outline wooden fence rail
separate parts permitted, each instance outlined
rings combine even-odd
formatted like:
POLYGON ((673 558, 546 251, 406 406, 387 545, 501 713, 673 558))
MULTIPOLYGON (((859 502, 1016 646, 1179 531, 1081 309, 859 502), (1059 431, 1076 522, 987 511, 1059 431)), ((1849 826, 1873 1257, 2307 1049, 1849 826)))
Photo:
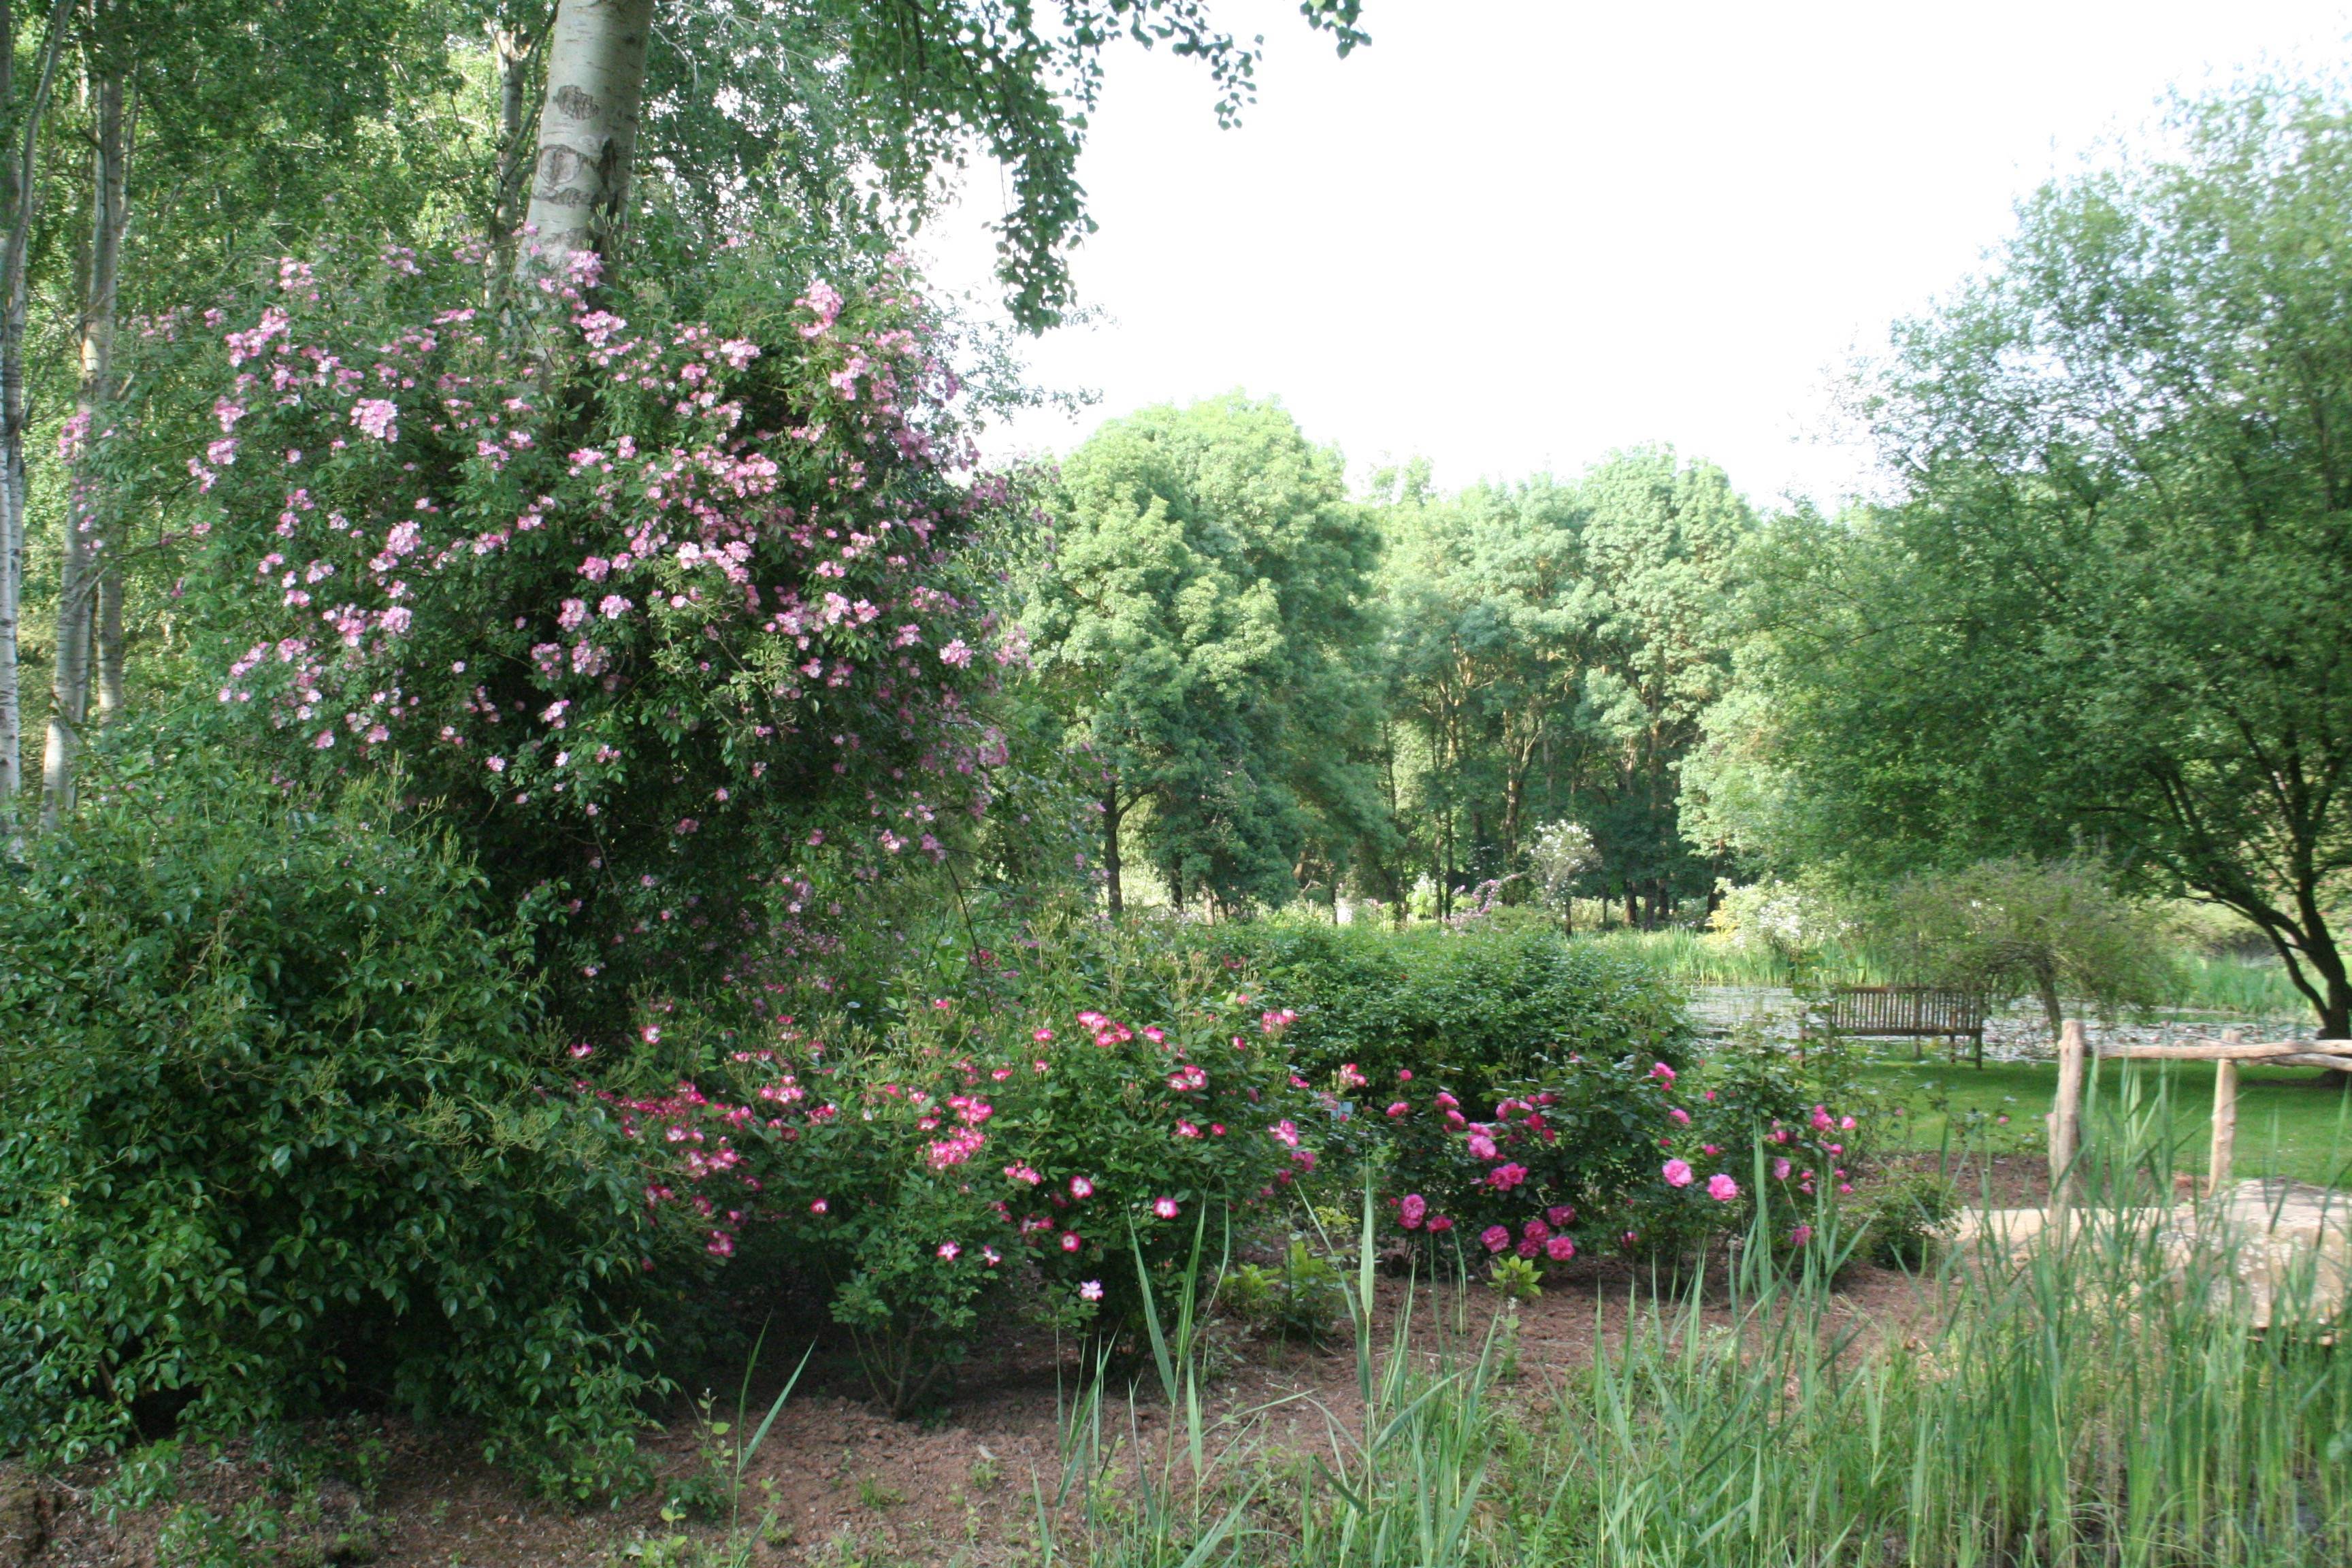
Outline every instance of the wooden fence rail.
MULTIPOLYGON (((2230 1181, 2233 1157, 2240 1065, 2248 1061, 2266 1065, 2316 1066, 2352 1073, 2352 1039, 2248 1043, 2235 1031, 2226 1031, 2221 1038, 2181 1045, 2129 1045, 2099 1051, 2100 1059, 2182 1061, 2210 1060, 2216 1070, 2206 1191, 2210 1194, 2220 1193, 2230 1181)), ((2083 1083, 2088 1054, 2081 1021, 2069 1019, 2063 1024, 2059 1056, 2059 1079, 2053 1108, 2047 1120, 2052 1184, 2052 1224, 2063 1232, 2068 1212, 2079 1194, 2079 1177, 2074 1168, 2082 1148, 2081 1116, 2083 1083)))

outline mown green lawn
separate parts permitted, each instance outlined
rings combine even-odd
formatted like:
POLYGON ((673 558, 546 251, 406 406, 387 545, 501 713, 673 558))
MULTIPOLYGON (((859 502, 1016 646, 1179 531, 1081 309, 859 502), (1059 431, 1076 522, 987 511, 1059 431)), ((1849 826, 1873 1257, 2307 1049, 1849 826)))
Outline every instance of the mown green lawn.
MULTIPOLYGON (((1880 1095, 1886 1108, 1902 1107, 1894 1141, 1897 1146, 1933 1151, 1949 1135, 2000 1153, 2045 1149, 2042 1120, 2055 1094, 2056 1070, 2052 1063, 1989 1063, 1982 1068, 1882 1055, 1861 1068, 1864 1084, 1880 1095)), ((2315 1083, 2311 1069, 2252 1068, 2242 1071, 2234 1170, 2242 1177, 2277 1175, 2316 1184, 2352 1187, 2352 1096, 2332 1084, 2315 1083)), ((2202 1174, 2209 1152, 2213 1068, 2209 1063, 2096 1063, 2093 1114, 2119 1112, 2137 1093, 2142 1114, 2153 1117, 2158 1096, 2168 1111, 2174 1168, 2202 1174)))

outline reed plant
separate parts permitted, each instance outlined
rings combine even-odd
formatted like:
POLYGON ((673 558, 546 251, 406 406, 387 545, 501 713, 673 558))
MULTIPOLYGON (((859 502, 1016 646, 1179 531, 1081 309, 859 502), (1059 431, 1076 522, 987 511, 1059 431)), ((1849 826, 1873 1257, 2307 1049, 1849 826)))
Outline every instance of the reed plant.
POLYGON ((1514 1381, 1509 1310, 1473 1332, 1462 1280, 1407 1283, 1388 1328, 1375 1332, 1371 1205, 1349 1295, 1357 1373, 1349 1408, 1301 1400, 1317 1441, 1271 1435, 1272 1405, 1209 1414, 1200 1371, 1206 1290, 1189 1284, 1154 1347, 1160 1420, 1139 1388, 1118 1402, 1097 1379, 1066 1420, 1061 1497, 1038 1500, 1043 1561, 1156 1568, 1276 1563, 1370 1568, 1559 1563, 1627 1568, 1809 1564, 2158 1568, 2263 1568, 2352 1563, 2352 1360, 2337 1352, 2311 1258, 2284 1275, 2267 1330, 2252 1328, 2237 1240, 2210 1224, 2190 1224, 2174 1201, 2164 1091, 2110 1083, 2081 1169, 2074 1220, 2022 1246, 1955 1247, 1915 1279, 1906 1308, 1860 1319, 1834 1289, 1850 1245, 1832 1211, 1795 1258, 1769 1244, 1796 1216, 1764 1212, 1727 1260, 1629 1295, 1586 1364, 1514 1381))

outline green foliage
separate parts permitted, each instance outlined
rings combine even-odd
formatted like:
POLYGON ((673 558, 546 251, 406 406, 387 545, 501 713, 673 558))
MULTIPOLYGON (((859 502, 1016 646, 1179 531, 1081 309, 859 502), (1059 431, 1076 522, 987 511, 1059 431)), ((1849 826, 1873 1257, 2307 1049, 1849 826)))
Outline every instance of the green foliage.
POLYGON ((2352 255, 2337 240, 2352 218, 2352 116, 2336 96, 2267 87, 2180 108, 2173 130, 2178 153, 2054 184, 2035 195, 1994 269, 1932 315, 1902 325, 1868 392, 1880 442, 1900 462, 1901 500, 1834 524, 1802 513, 1777 524, 1754 557, 1759 583, 1741 687, 1719 710, 1709 755, 1685 776, 1705 811, 1693 831, 1726 833, 1781 863, 1836 864, 1860 879, 2011 855, 2051 858, 2093 849, 2155 892, 2192 892, 2234 910, 2266 933, 2328 1036, 2352 1032, 2352 990, 2329 910, 2351 862, 2352 510, 2335 436, 2352 405, 2352 255))
POLYGON ((1542 822, 1573 821, 1591 846, 1563 878, 1552 855, 1551 891, 1642 900, 1645 925, 1665 918, 1677 900, 1704 891, 1720 868, 1716 840, 1685 841, 1675 819, 1677 766, 1698 737, 1698 718, 1729 673, 1727 608, 1751 515, 1720 468, 1655 447, 1617 452, 1570 484, 1542 478, 1516 487, 1480 486, 1452 499, 1433 496, 1422 471, 1382 477, 1389 552, 1381 584, 1393 692, 1390 712, 1391 803, 1403 842, 1366 867, 1385 899, 1401 901, 1418 875, 1432 878, 1437 914, 1451 915, 1456 891, 1489 882, 1517 899, 1513 879, 1544 867, 1530 860, 1542 822))
POLYGON ((1099 771, 1106 862, 1118 889, 1121 825, 1136 811, 1136 835, 1179 900, 1201 891, 1226 906, 1286 903, 1297 888, 1294 868, 1311 847, 1328 864, 1381 824, 1373 769, 1378 715, 1369 663, 1376 630, 1366 598, 1380 538, 1347 494, 1339 454, 1309 445, 1286 410, 1234 395, 1179 409, 1159 406, 1105 426, 1062 465, 1051 553, 1035 574, 1024 617, 1047 698, 1065 716, 1070 742, 1099 771))
POLYGON ((641 1274, 658 1246, 614 1128, 565 1092, 522 961, 521 934, 488 922, 479 881, 436 836, 391 831, 388 802, 360 791, 331 810, 194 761, 111 783, 72 830, 33 841, 23 874, 0 885, 0 1094, 10 1110, 0 1161, 0 1441, 65 1459, 126 1442, 141 1421, 173 1415, 194 1430, 235 1431, 366 1398, 481 1423, 490 1452, 552 1486, 583 1492, 634 1477, 637 1400, 653 1390, 641 1274))
POLYGON ((2126 1004, 2150 1005, 2168 992, 2169 947, 2158 913, 2117 894, 2099 862, 2077 858, 2044 863, 2018 859, 1988 860, 1958 871, 1924 873, 1899 882, 1888 899, 1885 917, 1889 942, 1911 973, 1930 983, 1979 991, 2000 999, 2029 993, 2041 1000, 2053 1039, 2063 1025, 2063 996, 2087 998, 2110 1008, 2126 1004))
MULTIPOLYGON (((1087 121, 1102 81, 1101 49, 1122 35, 1203 62, 1218 90, 1217 113, 1230 121, 1252 95, 1260 40, 1244 42, 1214 26, 1203 0, 1077 0, 1050 8, 1001 8, 968 0, 902 10, 843 0, 780 6, 742 0, 693 0, 653 37, 646 160, 676 192, 672 197, 716 233, 744 206, 769 202, 818 213, 844 208, 851 231, 898 238, 930 208, 941 175, 982 151, 1004 173, 1010 206, 998 222, 1000 278, 1011 313, 1031 329, 1052 324, 1070 301, 1066 251, 1093 227, 1076 174, 1087 121), (887 203, 866 193, 878 181, 887 203)), ((1298 8, 1310 28, 1330 32, 1343 56, 1362 41, 1359 0, 1313 0, 1298 8)))
POLYGON ((1230 963, 1249 967, 1269 1002, 1297 1013, 1289 1039, 1299 1066, 1320 1087, 1331 1086, 1349 1063, 1368 1082, 1360 1097, 1372 1110, 1386 1103, 1406 1072, 1450 1085, 1473 1104, 1488 1103, 1496 1086, 1578 1055, 1596 1061, 1680 1059, 1690 1037, 1682 993, 1641 959, 1564 940, 1549 930, 1453 931, 1424 927, 1395 931, 1284 920, 1220 927, 1215 939, 1230 963))
POLYGON ((1487 1268, 1486 1282, 1489 1289, 1507 1300, 1516 1302, 1531 1302, 1540 1299, 1542 1292, 1542 1269, 1537 1263, 1517 1257, 1502 1257, 1495 1259, 1487 1268))
POLYGON ((1292 1237, 1279 1262, 1270 1267, 1247 1262, 1235 1268, 1222 1284, 1221 1293, 1244 1321, 1259 1332, 1320 1344, 1336 1333, 1346 1305, 1342 1274, 1338 1268, 1310 1248, 1303 1237, 1292 1237))
POLYGON ((1963 1205, 1963 1195, 1951 1178, 1937 1171, 1913 1170, 1884 1174, 1871 1183, 1865 1194, 1845 1206, 1844 1220, 1860 1237, 1856 1248, 1883 1267, 1917 1271, 1935 1262, 1938 1248, 1948 1240, 1963 1205))

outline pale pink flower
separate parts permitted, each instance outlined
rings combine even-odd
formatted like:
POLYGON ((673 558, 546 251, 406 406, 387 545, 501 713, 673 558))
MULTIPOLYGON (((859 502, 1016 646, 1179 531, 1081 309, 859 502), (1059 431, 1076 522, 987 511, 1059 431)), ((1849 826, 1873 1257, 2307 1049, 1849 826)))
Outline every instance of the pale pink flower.
POLYGON ((388 442, 397 437, 396 422, 399 411, 395 403, 383 399, 362 399, 355 403, 350 413, 350 422, 358 426, 364 435, 375 440, 388 442))
POLYGON ((945 1260, 952 1261, 960 1256, 961 1249, 959 1244, 953 1241, 940 1243, 937 1249, 937 1256, 945 1260))
POLYGON ((1180 1212, 1180 1206, 1174 1198, 1163 1196, 1155 1200, 1152 1205, 1153 1213, 1161 1220, 1171 1220, 1177 1217, 1180 1212))
POLYGON ((1081 1283, 1078 1292, 1083 1300, 1091 1302, 1102 1300, 1104 1294, 1104 1288, 1099 1280, 1087 1280, 1081 1283))
POLYGON ((1068 1189, 1074 1198, 1082 1200, 1091 1196, 1095 1189, 1094 1185, 1087 1177, 1081 1175, 1072 1176, 1068 1184, 1068 1189))

